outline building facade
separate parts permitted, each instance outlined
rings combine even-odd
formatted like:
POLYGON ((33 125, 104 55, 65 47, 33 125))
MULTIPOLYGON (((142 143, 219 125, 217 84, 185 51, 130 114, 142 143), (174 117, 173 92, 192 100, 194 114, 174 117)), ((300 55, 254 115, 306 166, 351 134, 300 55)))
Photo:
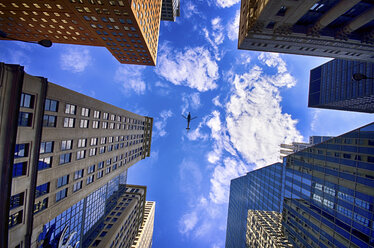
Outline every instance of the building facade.
POLYGON ((365 126, 288 156, 286 160, 285 195, 282 220, 283 231, 290 242, 296 247, 355 247, 366 248, 374 246, 374 218, 373 214, 374 204, 374 123, 365 126))
POLYGON ((141 116, 67 89, 49 82, 45 78, 31 76, 25 73, 22 66, 0 63, 1 87, 1 130, 9 130, 9 132, 0 134, 0 142, 2 174, 0 188, 1 199, 11 199, 5 204, 0 206, 1 222, 2 247, 28 247, 35 244, 46 223, 59 216, 63 212, 80 202, 84 205, 82 200, 103 187, 114 180, 120 181, 119 176, 135 163, 149 156, 150 152, 153 118, 141 116))
POLYGON ((63 0, 56 2, 52 2, 44 0, 33 3, 29 1, 15 1, 6 0, 0 3, 0 30, 7 33, 7 37, 29 41, 38 41, 44 39, 48 39, 55 43, 61 43, 85 45, 99 46, 106 47, 119 62, 126 64, 156 65, 158 43, 161 12, 161 0, 138 0, 116 1, 63 0))
POLYGON ((161 20, 166 21, 175 21, 176 17, 179 17, 180 15, 180 0, 162 0, 162 7, 161 16, 161 20))
POLYGON ((238 44, 239 49, 317 56, 367 61, 374 62, 374 3, 371 1, 349 0, 312 0, 300 1, 278 0, 242 0, 241 5, 238 44))
POLYGON ((273 211, 248 210, 247 222, 246 239, 246 247, 250 248, 254 247, 259 248, 284 248, 293 247, 284 236, 282 232, 281 225, 281 213, 273 211))
POLYGON ((329 136, 310 136, 309 139, 309 143, 295 142, 294 142, 291 144, 282 144, 280 145, 281 149, 280 151, 282 160, 285 156, 286 156, 302 150, 311 146, 317 144, 321 143, 333 137, 329 136))
POLYGON ((226 248, 245 247, 246 241, 247 218, 248 210, 260 210, 281 212, 283 207, 283 193, 284 167, 282 163, 276 163, 257 170, 249 172, 244 176, 231 180, 230 191, 226 237, 226 248))
POLYGON ((374 63, 336 59, 335 59, 311 70, 310 75, 308 107, 351 111, 371 113, 374 113, 374 63), (372 78, 363 79, 359 81, 352 80, 352 76, 357 72, 372 78))
POLYGON ((146 201, 143 221, 139 231, 131 247, 132 248, 151 248, 152 246, 153 232, 154 223, 155 211, 155 207, 156 203, 152 201, 146 201))

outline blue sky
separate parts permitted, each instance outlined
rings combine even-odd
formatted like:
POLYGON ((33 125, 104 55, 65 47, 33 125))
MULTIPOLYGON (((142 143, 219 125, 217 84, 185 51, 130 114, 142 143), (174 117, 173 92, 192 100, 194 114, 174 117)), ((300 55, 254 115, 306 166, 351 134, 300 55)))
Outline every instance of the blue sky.
POLYGON ((367 114, 327 110, 307 109, 309 70, 329 60, 325 58, 254 52, 237 50, 237 34, 240 4, 239 0, 181 0, 181 15, 176 22, 161 22, 157 66, 149 67, 120 64, 105 48, 59 44, 47 49, 42 47, 16 42, 0 41, 0 61, 24 65, 27 73, 48 78, 52 82, 142 115, 154 117, 153 135, 151 156, 129 169, 127 183, 147 185, 147 199, 156 201, 156 211, 153 247, 224 247, 226 227, 229 185, 231 179, 242 175, 251 170, 279 161, 279 144, 307 140, 309 135, 338 135, 373 121, 373 115, 367 114), (198 118, 191 123, 191 132, 185 132, 186 122, 180 115, 190 112, 198 118))

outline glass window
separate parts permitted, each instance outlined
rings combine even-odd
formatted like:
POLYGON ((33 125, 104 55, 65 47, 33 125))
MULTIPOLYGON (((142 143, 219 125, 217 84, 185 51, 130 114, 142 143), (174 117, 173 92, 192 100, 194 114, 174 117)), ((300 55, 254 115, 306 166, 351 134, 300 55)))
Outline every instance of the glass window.
POLYGON ((92 128, 98 129, 99 128, 100 122, 98 121, 93 121, 92 124, 92 128))
POLYGON ((108 127, 108 123, 106 122, 102 122, 102 127, 103 129, 107 129, 108 127))
POLYGON ((14 157, 17 158, 23 157, 27 157, 28 156, 29 144, 16 144, 15 149, 14 157))
POLYGON ((91 141, 90 145, 92 146, 96 146, 97 144, 98 138, 91 138, 91 141))
POLYGON ((34 214, 35 214, 42 211, 48 207, 48 198, 46 198, 41 201, 35 203, 34 206, 34 214))
POLYGON ((92 165, 88 167, 87 172, 89 174, 93 173, 94 171, 95 173, 95 165, 92 165))
POLYGON ((87 176, 86 185, 91 184, 94 180, 94 175, 92 175, 88 177, 87 176))
POLYGON ((22 223, 23 210, 20 211, 15 213, 11 215, 9 215, 9 220, 8 224, 9 228, 13 228, 12 227, 17 225, 18 224, 22 223))
POLYGON ((69 180, 69 175, 64 175, 66 176, 63 176, 59 178, 58 177, 57 184, 57 188, 59 188, 63 186, 68 184, 69 180))
POLYGON ((89 122, 89 120, 82 119, 81 121, 80 119, 80 128, 88 128, 89 122))
POLYGON ((76 111, 76 105, 68 104, 66 104, 65 107, 65 112, 66 114, 70 114, 75 115, 76 111))
POLYGON ((61 143, 61 151, 69 150, 72 149, 72 144, 73 140, 63 140, 61 143))
POLYGON ((56 112, 58 111, 58 101, 53 100, 49 99, 46 99, 45 102, 45 111, 49 111, 56 112))
POLYGON ((23 93, 22 92, 21 97, 20 107, 29 108, 33 108, 34 100, 34 96, 29 94, 23 93))
POLYGON ((89 116, 90 110, 87 108, 82 107, 81 111, 81 115, 87 117, 89 116))
POLYGON ((24 200, 24 192, 17 194, 10 197, 10 209, 16 208, 20 206, 23 206, 24 200))
POLYGON ((69 128, 74 128, 75 120, 75 118, 64 118, 64 127, 69 128))
POLYGON ((83 184, 83 181, 78 181, 80 182, 76 182, 73 186, 73 192, 75 192, 81 189, 83 184))
POLYGON ((89 151, 89 156, 95 156, 97 152, 97 148, 91 148, 89 151))
POLYGON ((65 153, 67 154, 62 154, 60 155, 60 159, 59 164, 63 164, 71 162, 71 153, 65 153))
POLYGON ((94 113, 94 118, 99 119, 100 117, 100 111, 95 110, 94 113))
POLYGON ((32 113, 23 112, 19 112, 18 125, 19 126, 31 126, 32 124, 32 113))
POLYGON ((100 162, 98 164, 98 169, 102 169, 104 166, 104 161, 100 162))
POLYGON ((56 121, 57 117, 56 116, 48 115, 44 115, 43 118, 43 127, 56 127, 56 121))
POLYGON ((37 198, 44 195, 49 193, 49 188, 50 184, 48 181, 47 183, 37 186, 35 192, 35 198, 37 198))
POLYGON ((56 193, 56 202, 57 202, 63 199, 67 196, 67 193, 68 189, 66 188, 56 193))
POLYGON ((39 172, 41 170, 43 170, 49 168, 51 168, 52 162, 52 157, 47 157, 43 158, 39 158, 38 167, 39 172))
POLYGON ((78 148, 86 147, 86 139, 79 139, 78 142, 78 148))
POLYGON ((50 142, 41 142, 40 149, 40 154, 49 153, 53 152, 53 150, 54 142, 52 141, 48 141, 50 142))
POLYGON ((78 160, 86 158, 85 157, 85 150, 80 150, 82 151, 77 151, 76 159, 78 160))
POLYGON ((97 177, 98 179, 102 177, 103 177, 103 170, 102 170, 97 173, 97 177))
POLYGON ((84 173, 84 169, 79 170, 75 171, 74 176, 74 180, 76 180, 83 177, 84 173))

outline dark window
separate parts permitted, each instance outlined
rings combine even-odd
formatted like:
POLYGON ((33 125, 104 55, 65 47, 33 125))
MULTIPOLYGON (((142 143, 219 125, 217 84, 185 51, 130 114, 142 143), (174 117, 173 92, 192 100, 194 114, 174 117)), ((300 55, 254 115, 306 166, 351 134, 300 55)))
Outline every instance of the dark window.
POLYGON ((18 125, 19 126, 31 126, 32 122, 32 113, 23 112, 19 112, 18 125))
POLYGON ((275 15, 280 16, 284 16, 287 10, 287 7, 285 6, 281 6, 281 7, 277 14, 275 15))
POLYGON ((52 157, 48 157, 44 158, 39 158, 38 167, 39 172, 41 170, 43 170, 49 168, 51 168, 52 161, 52 157))
POLYGON ((275 25, 275 23, 276 22, 273 21, 269 22, 267 26, 266 27, 266 28, 271 29, 273 29, 275 25))
POLYGON ((60 159, 59 164, 63 164, 71 162, 71 153, 68 153, 60 155, 60 159))
POLYGON ((73 192, 75 192, 81 189, 83 184, 83 181, 80 181, 76 183, 73 185, 73 192))
POLYGON ((52 141, 48 141, 50 142, 41 142, 40 149, 40 154, 49 153, 53 152, 53 148, 54 142, 52 141))
POLYGON ((57 184, 57 188, 59 188, 63 186, 68 184, 69 180, 69 175, 64 175, 66 176, 63 176, 59 178, 58 179, 57 184))
POLYGON ((13 178, 21 176, 26 175, 27 162, 19 162, 21 163, 17 163, 13 164, 13 172, 12 176, 13 178))
POLYGON ((50 183, 49 182, 44 184, 43 184, 36 187, 35 194, 35 198, 37 198, 46 194, 49 193, 49 187, 50 183))
POLYGON ((20 107, 29 108, 33 108, 34 100, 34 96, 29 94, 22 93, 21 96, 21 98, 20 107))
POLYGON ((46 127, 56 127, 56 116, 48 115, 44 115, 43 118, 43 126, 46 127))
POLYGON ((45 102, 45 111, 48 111, 57 112, 58 106, 58 102, 54 100, 48 99, 46 99, 45 102))
POLYGON ((23 205, 24 201, 24 192, 17 194, 10 197, 10 209, 12 209, 23 205))
POLYGON ((56 193, 56 202, 60 201, 61 200, 67 196, 67 193, 68 189, 66 188, 56 193))
POLYGON ((18 224, 20 224, 22 222, 23 210, 20 211, 11 215, 9 215, 9 228, 10 228, 17 225, 18 224))
POLYGON ((34 214, 35 214, 47 208, 48 206, 48 198, 46 198, 34 204, 34 214))

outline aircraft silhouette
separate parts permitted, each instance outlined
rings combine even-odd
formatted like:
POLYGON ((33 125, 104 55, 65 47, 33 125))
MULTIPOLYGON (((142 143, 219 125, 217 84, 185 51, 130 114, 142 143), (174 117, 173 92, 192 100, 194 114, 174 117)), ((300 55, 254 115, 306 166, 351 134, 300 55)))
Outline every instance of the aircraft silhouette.
POLYGON ((188 132, 190 130, 189 125, 191 120, 193 120, 197 118, 198 117, 192 117, 191 119, 191 116, 190 111, 187 117, 183 115, 181 116, 184 117, 187 121, 187 128, 186 128, 188 132))

